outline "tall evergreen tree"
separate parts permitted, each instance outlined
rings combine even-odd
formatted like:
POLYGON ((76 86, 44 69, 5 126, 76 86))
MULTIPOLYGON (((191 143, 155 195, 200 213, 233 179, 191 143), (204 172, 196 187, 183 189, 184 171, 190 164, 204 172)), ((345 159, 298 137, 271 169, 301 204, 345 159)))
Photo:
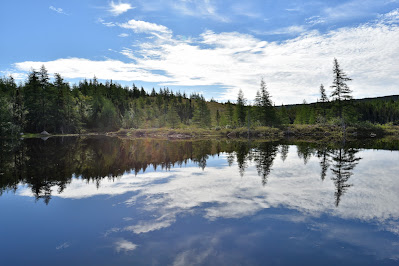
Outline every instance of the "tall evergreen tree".
POLYGON ((197 124, 202 127, 207 127, 211 126, 211 118, 210 111, 205 100, 203 96, 202 95, 198 101, 197 99, 198 103, 194 112, 193 121, 197 124))
POLYGON ((216 118, 217 126, 221 125, 220 124, 220 117, 221 119, 219 109, 217 109, 216 114, 216 118))
POLYGON ((176 105, 175 103, 171 103, 169 106, 169 108, 167 116, 167 120, 171 127, 174 128, 180 123, 180 118, 176 110, 176 105))
POLYGON ((273 125, 276 119, 276 115, 274 110, 269 92, 268 93, 266 84, 262 78, 261 80, 260 89, 257 93, 255 100, 255 104, 257 112, 257 116, 262 126, 263 125, 273 125))
POLYGON ((331 97, 338 103, 339 113, 340 118, 342 118, 342 112, 343 106, 342 101, 349 100, 353 98, 350 94, 353 92, 351 91, 346 83, 347 81, 351 81, 352 79, 348 77, 347 76, 340 67, 340 66, 336 58, 334 58, 334 64, 333 69, 334 77, 333 84, 331 87, 333 90, 332 94, 331 92, 331 97))
POLYGON ((40 84, 38 72, 33 70, 28 74, 28 79, 25 85, 24 90, 24 98, 25 104, 27 111, 26 118, 27 122, 26 129, 29 132, 37 132, 39 131, 41 115, 41 106, 40 102, 41 94, 41 84, 40 84))
POLYGON ((239 126, 244 126, 246 121, 246 115, 245 108, 246 100, 244 97, 244 95, 241 89, 240 88, 237 99, 236 110, 237 118, 239 126))
POLYGON ((320 102, 324 103, 329 101, 327 96, 326 93, 323 83, 322 85, 321 83, 320 88, 320 102))
POLYGON ((233 125, 234 113, 233 105, 230 101, 229 99, 226 104, 227 104, 227 110, 228 122, 231 127, 233 125))

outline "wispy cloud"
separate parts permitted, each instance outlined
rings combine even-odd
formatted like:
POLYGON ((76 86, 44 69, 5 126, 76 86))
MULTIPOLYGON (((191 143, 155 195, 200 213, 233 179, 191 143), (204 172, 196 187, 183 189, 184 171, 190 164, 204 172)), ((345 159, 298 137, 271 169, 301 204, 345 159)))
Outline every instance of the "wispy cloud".
POLYGON ((117 36, 119 37, 127 37, 130 35, 126 33, 122 33, 117 36))
POLYGON ((315 25, 322 24, 326 23, 326 18, 324 18, 320 16, 314 16, 310 17, 305 20, 307 24, 309 24, 313 26, 315 25))
POLYGON ((68 15, 69 14, 65 13, 63 9, 61 8, 57 8, 53 6, 49 6, 49 9, 60 14, 68 15))
POLYGON ((127 81, 140 80, 150 82, 164 82, 171 81, 168 77, 161 75, 154 74, 133 63, 126 63, 116 60, 111 60, 97 61, 80 58, 69 58, 65 59, 58 59, 53 61, 43 62, 35 62, 29 61, 14 64, 19 69, 29 71, 32 67, 38 69, 44 64, 50 73, 62 73, 63 76, 67 78, 83 78, 81 77, 90 78, 96 76, 101 79, 109 79, 127 81))
MULTIPOLYGON (((396 85, 399 81, 399 66, 396 61, 399 55, 396 43, 399 43, 399 26, 394 23, 386 23, 388 17, 390 22, 397 17, 394 10, 376 22, 363 24, 356 27, 333 30, 324 34, 315 31, 301 34, 300 36, 279 43, 263 41, 252 35, 235 32, 216 33, 212 31, 206 31, 196 38, 185 40, 173 37, 171 30, 165 26, 149 22, 134 20, 116 26, 129 29, 137 33, 150 34, 155 38, 119 52, 135 63, 125 63, 117 60, 95 61, 79 58, 60 59, 48 62, 22 62, 15 64, 17 69, 27 71, 45 64, 49 71, 61 73, 67 78, 97 77, 103 79, 124 80, 128 81, 135 80, 154 82, 167 86, 220 86, 220 100, 235 99, 239 88, 245 88, 246 98, 253 99, 259 86, 260 77, 264 77, 276 104, 298 103, 305 99, 309 101, 316 101, 319 83, 329 84, 331 78, 332 58, 337 57, 344 69, 353 80, 350 85, 354 92, 354 97, 371 97, 398 93, 396 85)), ((287 32, 302 32, 302 27, 287 29, 287 32)))
POLYGON ((56 250, 59 250, 68 248, 70 245, 68 242, 65 242, 56 247, 56 250))
POLYGON ((129 3, 124 3, 120 2, 116 3, 113 1, 111 1, 109 5, 109 9, 108 10, 112 15, 117 16, 118 16, 130 10, 135 8, 136 7, 131 7, 133 6, 129 3))
POLYGON ((377 16, 376 10, 382 6, 384 6, 388 3, 383 1, 365 0, 352 0, 344 2, 338 4, 334 4, 327 5, 321 10, 320 14, 313 17, 307 19, 308 23, 315 25, 317 24, 334 23, 348 21, 365 17, 372 18, 377 16))
POLYGON ((100 18, 99 17, 98 22, 107 27, 114 27, 117 25, 113 22, 106 22, 104 19, 100 18))
POLYGON ((209 18, 223 22, 228 22, 231 20, 226 16, 222 15, 218 12, 215 4, 210 0, 179 0, 177 1, 173 1, 172 7, 183 15, 199 17, 205 18, 209 18))
POLYGON ((247 18, 257 19, 261 19, 259 18, 265 19, 263 15, 249 2, 238 2, 240 3, 236 3, 231 6, 231 9, 235 15, 249 17, 247 18))
POLYGON ((160 34, 164 34, 169 35, 173 32, 171 30, 164 26, 144 21, 136 20, 132 19, 125 23, 121 23, 117 25, 119 26, 126 29, 130 29, 134 31, 136 33, 145 33, 160 34))
POLYGON ((122 239, 115 242, 115 250, 118 252, 122 252, 122 251, 126 252, 135 250, 137 247, 137 245, 131 242, 124 239, 122 239))
POLYGON ((399 22, 399 8, 398 8, 386 14, 380 15, 379 18, 383 23, 390 24, 398 24, 399 22))
POLYGON ((307 29, 305 26, 301 25, 294 25, 292 26, 291 26, 280 28, 273 30, 265 31, 253 30, 252 32, 259 35, 297 35, 305 32, 307 29))

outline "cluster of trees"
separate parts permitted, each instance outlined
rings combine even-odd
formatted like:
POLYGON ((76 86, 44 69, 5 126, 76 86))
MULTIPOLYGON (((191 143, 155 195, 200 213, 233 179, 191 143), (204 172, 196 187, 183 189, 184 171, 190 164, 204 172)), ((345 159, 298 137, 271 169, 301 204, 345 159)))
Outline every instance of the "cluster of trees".
POLYGON ((353 80, 347 76, 338 63, 337 59, 333 60, 333 82, 331 86, 332 91, 329 98, 323 83, 320 87, 320 97, 317 103, 308 104, 304 99, 303 104, 297 105, 281 106, 275 107, 267 90, 266 85, 262 78, 261 84, 254 101, 254 105, 245 107, 245 99, 241 91, 239 92, 236 107, 239 126, 250 125, 252 120, 252 125, 261 125, 272 126, 282 124, 314 124, 318 123, 323 124, 327 123, 338 124, 348 124, 367 121, 373 123, 383 124, 388 123, 399 124, 399 100, 397 96, 371 99, 367 101, 363 100, 354 100, 351 94, 352 92, 346 82, 353 80))
POLYGON ((274 106, 265 82, 261 80, 260 89, 257 93, 253 105, 248 105, 240 89, 235 105, 229 101, 223 104, 212 100, 207 102, 202 95, 194 94, 188 96, 184 93, 175 93, 167 88, 147 92, 143 87, 139 88, 133 84, 132 88, 123 87, 119 84, 109 81, 102 83, 95 78, 91 80, 84 80, 73 86, 63 80, 60 74, 55 74, 52 82, 44 65, 39 71, 31 70, 25 83, 17 85, 12 77, 0 78, 0 136, 9 135, 15 135, 20 132, 38 133, 44 130, 53 133, 79 133, 87 131, 99 131, 116 130, 120 128, 152 128, 169 127, 173 128, 191 126, 208 128, 213 127, 233 127, 274 126, 282 124, 291 124, 340 123, 351 123, 359 121, 369 121, 373 123, 399 123, 399 103, 398 98, 392 98, 388 101, 376 99, 372 101, 365 101, 353 100, 347 82, 351 80, 339 66, 338 61, 334 59, 332 91, 329 98, 323 85, 320 88, 320 99, 317 103, 285 106, 274 106))
POLYGON ((134 84, 131 89, 109 81, 102 83, 95 78, 91 80, 84 80, 73 86, 63 80, 60 74, 54 74, 54 81, 50 81, 48 73, 44 66, 38 71, 32 70, 29 74, 27 81, 23 84, 17 85, 12 77, 6 78, 0 78, 0 111, 1 135, 8 135, 23 132, 39 133, 44 130, 51 133, 78 133, 84 131, 113 130, 121 128, 132 128, 149 127, 153 128, 169 126, 173 128, 183 125, 197 125, 201 127, 210 127, 212 122, 210 111, 204 97, 194 93, 188 97, 185 93, 174 93, 167 88, 161 89, 157 92, 153 88, 151 93, 146 92, 143 87, 137 88, 134 84))

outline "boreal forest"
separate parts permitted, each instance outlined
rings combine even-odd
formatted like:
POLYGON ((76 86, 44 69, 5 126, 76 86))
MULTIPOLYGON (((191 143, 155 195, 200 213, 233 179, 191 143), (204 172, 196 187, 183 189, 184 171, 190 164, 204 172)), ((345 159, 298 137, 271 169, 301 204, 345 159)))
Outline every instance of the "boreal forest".
POLYGON ((365 99, 352 99, 351 92, 347 83, 352 80, 346 76, 335 58, 334 63, 332 86, 320 86, 320 96, 318 102, 307 104, 304 100, 303 104, 276 106, 273 102, 265 81, 261 80, 260 89, 250 105, 240 89, 236 102, 220 103, 214 100, 206 101, 202 95, 196 94, 188 95, 181 91, 174 92, 168 88, 152 89, 147 90, 134 84, 130 87, 125 87, 112 81, 100 82, 95 78, 89 80, 85 79, 74 85, 67 82, 57 72, 52 80, 44 65, 39 71, 32 70, 24 83, 17 84, 11 76, 0 78, 0 136, 16 136, 22 132, 35 133, 46 131, 52 134, 61 134, 114 131, 119 129, 178 128, 203 128, 212 129, 265 126, 274 127, 291 124, 339 124, 343 121, 348 124, 364 123, 373 124, 399 124, 399 95, 365 99))

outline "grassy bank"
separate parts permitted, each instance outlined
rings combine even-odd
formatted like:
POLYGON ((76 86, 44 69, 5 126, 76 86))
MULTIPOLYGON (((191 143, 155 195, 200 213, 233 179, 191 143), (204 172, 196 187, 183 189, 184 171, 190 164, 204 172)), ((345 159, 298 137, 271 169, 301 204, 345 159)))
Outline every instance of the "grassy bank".
POLYGON ((141 137, 182 139, 212 137, 247 138, 283 138, 287 137, 302 138, 325 139, 342 139, 345 135, 347 139, 368 138, 376 138, 386 136, 399 137, 399 126, 392 126, 386 125, 382 126, 374 125, 363 125, 343 127, 334 125, 287 125, 278 127, 261 127, 245 128, 225 129, 215 128, 211 129, 195 128, 191 127, 187 128, 172 129, 168 128, 146 129, 122 129, 118 131, 106 133, 110 136, 130 137, 133 138, 141 137))

